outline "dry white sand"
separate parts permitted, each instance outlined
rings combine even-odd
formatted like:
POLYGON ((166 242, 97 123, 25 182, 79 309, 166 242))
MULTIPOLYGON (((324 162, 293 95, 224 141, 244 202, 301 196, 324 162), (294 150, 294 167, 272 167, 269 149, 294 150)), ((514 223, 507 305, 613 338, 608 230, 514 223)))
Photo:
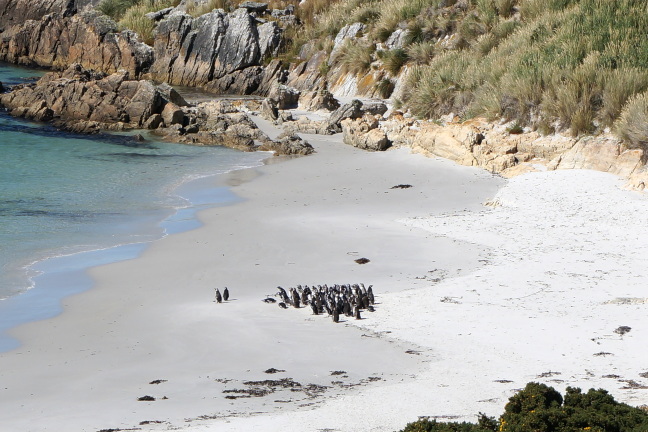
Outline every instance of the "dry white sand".
POLYGON ((648 390, 635 387, 648 383, 640 374, 647 372, 648 292, 647 252, 648 202, 644 195, 620 190, 616 178, 596 172, 570 171, 528 174, 506 182, 483 171, 396 150, 383 153, 365 153, 339 143, 339 138, 308 136, 319 153, 230 175, 226 179, 246 202, 200 212, 203 228, 158 240, 138 259, 92 269, 97 287, 65 301, 65 313, 53 319, 20 327, 13 332, 25 345, 0 357, 0 429, 18 431, 95 431, 101 429, 138 427, 142 430, 241 431, 394 431, 421 415, 471 421, 479 411, 500 414, 508 397, 530 380, 545 382, 563 391, 565 386, 604 387, 620 400, 636 405, 648 403, 648 390), (284 310, 260 301, 280 285, 350 283, 373 284, 379 304, 364 320, 334 324, 327 317, 310 315, 310 309, 284 310), (286 379, 328 387, 321 393, 280 389, 267 396, 229 400, 223 390, 247 389, 244 380, 286 379), (213 303, 213 288, 229 286, 233 300, 225 304, 213 303), (620 325, 633 328, 624 337, 614 332, 620 325), (497 208, 481 205, 497 195, 497 208), (262 372, 270 367, 286 371, 272 375, 262 372), (155 396, 155 402, 136 401, 143 395, 155 396), (372 260, 363 266, 353 261, 362 256, 372 260), (410 189, 390 189, 396 184, 412 184, 410 189))

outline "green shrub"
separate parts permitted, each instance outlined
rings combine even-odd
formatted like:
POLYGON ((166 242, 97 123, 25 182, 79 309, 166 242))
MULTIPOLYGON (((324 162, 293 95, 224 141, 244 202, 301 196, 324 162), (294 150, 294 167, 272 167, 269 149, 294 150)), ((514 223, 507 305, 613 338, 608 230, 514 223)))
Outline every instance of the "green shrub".
POLYGON ((447 423, 424 419, 407 425, 401 432, 570 432, 648 432, 648 413, 640 409, 618 402, 604 390, 591 389, 585 394, 580 389, 568 387, 564 397, 554 389, 543 384, 531 382, 521 391, 510 398, 499 421, 480 413, 478 423, 447 423))

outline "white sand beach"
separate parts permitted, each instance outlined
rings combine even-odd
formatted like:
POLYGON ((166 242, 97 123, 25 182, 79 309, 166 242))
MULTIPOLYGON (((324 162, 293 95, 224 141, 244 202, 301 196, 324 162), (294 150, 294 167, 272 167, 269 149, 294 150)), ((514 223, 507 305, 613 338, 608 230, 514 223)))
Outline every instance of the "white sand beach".
POLYGON ((421 416, 473 421, 479 411, 498 416, 508 398, 529 381, 545 382, 562 391, 567 386, 605 388, 619 400, 635 405, 648 404, 648 350, 645 340, 648 329, 648 240, 648 201, 645 195, 620 189, 621 182, 611 175, 587 171, 565 171, 528 174, 506 181, 484 171, 397 150, 370 154, 342 144, 341 137, 308 136, 318 153, 220 177, 244 202, 199 212, 202 228, 157 240, 140 258, 91 269, 96 288, 65 300, 65 312, 55 318, 22 326, 12 332, 24 345, 0 356, 0 429, 15 431, 96 431, 104 429, 215 431, 395 431, 421 416), (358 283, 375 286, 376 312, 335 324, 325 316, 312 316, 309 308, 283 310, 261 300, 283 286, 358 283), (245 390, 245 381, 282 380, 286 386, 264 396, 228 399, 224 390, 245 390), (224 304, 214 303, 214 288, 229 287, 232 298, 224 304), (632 327, 624 336, 613 332, 620 326, 632 327), (353 260, 363 257, 371 261, 363 266, 353 260), (391 189, 398 184, 413 185, 406 189, 391 189), (155 401, 138 401, 142 396, 152 396, 155 401), (284 371, 267 375, 270 367, 284 371))

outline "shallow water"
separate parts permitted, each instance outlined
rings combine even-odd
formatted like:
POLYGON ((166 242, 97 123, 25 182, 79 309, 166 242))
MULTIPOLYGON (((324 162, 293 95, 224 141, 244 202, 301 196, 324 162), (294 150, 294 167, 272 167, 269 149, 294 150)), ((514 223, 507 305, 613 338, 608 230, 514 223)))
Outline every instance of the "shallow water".
MULTIPOLYGON (((236 169, 260 165, 267 154, 240 152, 222 147, 199 147, 160 142, 150 135, 145 142, 138 142, 128 135, 83 135, 61 132, 50 126, 13 118, 5 112, 0 112, 0 297, 0 332, 17 320, 17 307, 19 303, 21 320, 39 319, 57 313, 59 306, 48 303, 47 297, 59 298, 65 293, 47 294, 47 286, 53 274, 68 268, 82 275, 88 266, 136 256, 142 248, 125 246, 111 251, 111 247, 152 241, 164 235, 198 227, 195 212, 200 208, 231 202, 237 199, 227 188, 218 188, 209 177, 236 169), (41 304, 41 299, 49 304, 36 312, 28 306, 41 304), (67 257, 44 261, 49 258, 62 256, 67 257), (35 286, 39 289, 25 295, 35 286), (97 251, 90 254, 79 254, 88 251, 97 251)), ((14 84, 43 73, 0 64, 0 82, 14 84)), ((64 292, 80 289, 67 287, 64 292)), ((85 281, 82 285, 86 288, 91 282, 85 281)))

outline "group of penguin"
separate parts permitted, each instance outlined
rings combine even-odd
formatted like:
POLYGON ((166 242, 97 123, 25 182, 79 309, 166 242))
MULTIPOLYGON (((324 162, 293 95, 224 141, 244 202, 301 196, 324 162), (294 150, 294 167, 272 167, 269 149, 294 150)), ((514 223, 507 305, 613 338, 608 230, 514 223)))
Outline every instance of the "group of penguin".
MULTIPOLYGON (((338 323, 341 315, 361 319, 361 310, 375 311, 374 307, 375 301, 371 284, 367 289, 363 284, 356 284, 334 285, 330 287, 325 284, 310 287, 299 285, 295 288, 290 288, 288 293, 283 287, 277 287, 278 291, 275 295, 280 298, 279 307, 287 309, 289 305, 297 308, 310 306, 314 315, 319 315, 325 312, 332 317, 333 322, 338 323)), ((262 301, 268 303, 276 303, 275 299, 269 296, 262 301)))
POLYGON ((218 288, 215 289, 216 301, 217 303, 221 303, 224 301, 228 301, 229 297, 229 292, 227 287, 225 287, 222 296, 218 288))

